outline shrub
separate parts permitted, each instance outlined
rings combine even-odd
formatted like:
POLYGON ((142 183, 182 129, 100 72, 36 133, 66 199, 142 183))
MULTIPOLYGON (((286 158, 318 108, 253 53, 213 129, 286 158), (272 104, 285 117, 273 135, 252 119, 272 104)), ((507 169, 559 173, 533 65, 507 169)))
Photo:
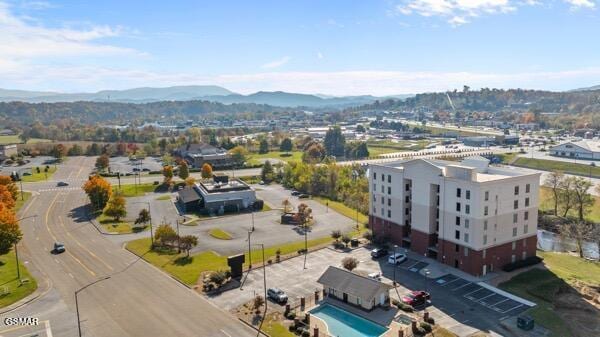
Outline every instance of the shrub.
POLYGON ((306 329, 304 329, 301 334, 304 337, 310 337, 310 332, 306 329))
POLYGON ((543 259, 540 257, 536 256, 532 256, 522 260, 516 261, 512 263, 507 264, 502 267, 502 270, 508 272, 521 268, 528 266, 534 265, 541 262, 543 259))
POLYGON ((294 320, 296 316, 295 312, 291 311, 289 312, 288 312, 286 317, 287 319, 294 320))
POLYGON ((432 331, 432 327, 429 323, 423 322, 421 323, 420 323, 419 327, 427 333, 430 333, 432 331))
POLYGON ((296 252, 300 255, 301 255, 305 253, 306 253, 306 249, 301 249, 296 252))
POLYGON ((436 324, 435 323, 435 319, 430 316, 424 321, 432 325, 436 324))
POLYGON ((395 307, 400 307, 401 303, 400 301, 396 299, 392 299, 391 301, 392 305, 397 306, 395 307))
POLYGON ((414 311, 414 308, 411 306, 401 302, 397 305, 399 309, 405 312, 409 312, 409 313, 414 311))

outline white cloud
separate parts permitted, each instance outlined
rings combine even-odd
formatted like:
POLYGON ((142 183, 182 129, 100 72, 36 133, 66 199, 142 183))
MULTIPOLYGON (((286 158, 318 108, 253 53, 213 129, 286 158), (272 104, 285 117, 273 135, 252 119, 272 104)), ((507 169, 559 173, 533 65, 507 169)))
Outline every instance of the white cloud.
POLYGON ((261 66, 261 68, 267 69, 271 69, 278 68, 284 65, 290 61, 291 59, 291 57, 287 56, 285 56, 280 59, 274 60, 270 62, 266 63, 261 66))
MULTIPOLYGON (((425 17, 439 17, 444 18, 450 25, 457 26, 470 22, 469 18, 474 18, 486 15, 503 14, 515 11, 521 6, 536 6, 543 3, 537 0, 403 0, 400 4, 395 7, 397 13, 403 15, 411 15, 415 14, 425 17)), ((595 8, 595 0, 562 0, 570 5, 572 9, 586 8, 591 9, 595 8)))
POLYGON ((595 8, 596 5, 594 1, 590 0, 566 0, 564 1, 571 5, 571 9, 574 10, 572 9, 586 8, 591 9, 595 8))

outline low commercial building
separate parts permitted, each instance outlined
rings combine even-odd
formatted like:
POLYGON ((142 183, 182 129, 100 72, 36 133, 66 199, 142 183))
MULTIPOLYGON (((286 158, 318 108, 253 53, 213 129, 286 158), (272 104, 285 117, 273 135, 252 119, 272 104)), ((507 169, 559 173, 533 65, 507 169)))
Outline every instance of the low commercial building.
POLYGON ((0 148, 0 160, 4 160, 14 155, 18 155, 17 145, 15 144, 7 144, 5 145, 1 145, 0 148))
POLYGON ((206 162, 216 169, 233 167, 234 162, 230 154, 224 149, 207 144, 188 144, 180 147, 174 151, 176 155, 186 160, 193 168, 201 168, 206 162))
POLYGON ((382 236, 393 243, 427 256, 476 276, 482 276, 489 272, 501 269, 504 265, 534 256, 536 252, 539 185, 539 173, 527 173, 519 170, 490 166, 487 159, 477 156, 467 158, 460 162, 419 159, 369 166, 370 207, 369 223, 375 237, 382 236))
POLYGON ((197 211, 209 214, 222 214, 226 212, 235 212, 246 209, 253 206, 257 200, 255 190, 241 180, 235 179, 230 179, 226 176, 219 176, 219 178, 211 181, 198 182, 191 186, 186 187, 178 192, 178 203, 184 212, 190 212, 197 211))
POLYGON ((386 306, 390 304, 389 291, 392 286, 351 272, 347 270, 339 268, 330 265, 327 270, 320 277, 317 282, 323 286, 325 295, 359 307, 366 310, 371 310, 379 306, 386 306))
POLYGON ((600 141, 596 140, 583 140, 576 142, 569 142, 558 145, 550 148, 549 151, 550 155, 561 157, 565 157, 577 159, 600 160, 600 141))

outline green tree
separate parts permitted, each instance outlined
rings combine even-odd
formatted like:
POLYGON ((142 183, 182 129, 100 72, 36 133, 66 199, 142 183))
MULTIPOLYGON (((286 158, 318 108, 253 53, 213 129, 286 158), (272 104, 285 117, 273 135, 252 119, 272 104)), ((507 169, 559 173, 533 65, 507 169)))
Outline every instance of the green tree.
POLYGON ((342 236, 342 234, 340 230, 334 230, 331 232, 331 236, 337 243, 339 240, 342 236))
POLYGON ((174 175, 173 171, 173 167, 169 165, 167 165, 163 167, 163 174, 164 178, 163 182, 165 185, 169 185, 173 182, 172 181, 174 175))
POLYGON ((246 155, 247 157, 248 152, 245 148, 239 145, 228 151, 231 156, 233 161, 234 161, 235 165, 239 166, 243 165, 246 160, 246 155))
POLYGON ((292 151, 293 147, 292 141, 290 138, 287 138, 283 139, 280 145, 280 151, 283 152, 288 152, 292 151))
POLYGON ((177 240, 177 235, 175 231, 170 224, 166 224, 162 223, 164 224, 159 225, 157 229, 155 230, 154 237, 157 244, 163 246, 167 245, 171 245, 177 240))
POLYGON ((269 152, 269 145, 267 140, 263 138, 260 142, 259 147, 259 154, 265 154, 269 152))
POLYGON ((302 160, 307 163, 318 163, 322 161, 326 154, 326 151, 324 147, 319 143, 313 143, 305 150, 302 156, 302 160))
POLYGON ((266 183, 270 183, 273 180, 274 170, 269 160, 266 160, 264 164, 263 165, 261 172, 261 177, 262 181, 266 183))
POLYGON ((83 150, 81 146, 77 144, 74 144, 74 145, 70 147, 67 153, 68 156, 80 156, 83 154, 83 150))
POLYGON ((366 131, 365 127, 361 124, 358 124, 356 127, 356 132, 359 133, 365 133, 366 131))
POLYGON ((345 257, 342 261, 342 267, 350 271, 354 270, 354 269, 358 266, 359 262, 356 258, 352 257, 345 257))
POLYGON ((120 218, 125 217, 127 213, 126 208, 126 203, 125 199, 120 192, 117 192, 112 195, 104 209, 104 213, 108 216, 113 217, 117 223, 120 219, 120 218))
POLYGON ((336 157, 340 157, 344 156, 345 142, 345 138, 342 133, 340 126, 335 126, 329 129, 326 133, 324 141, 324 146, 326 150, 327 155, 335 156, 336 157))
POLYGON ((198 238, 196 236, 192 235, 184 235, 186 236, 182 236, 179 240, 179 245, 182 250, 186 251, 186 256, 189 257, 190 251, 193 247, 197 246, 198 242, 198 238))
POLYGON ((578 218, 580 222, 584 222, 585 215, 589 212, 589 208, 594 204, 594 200, 589 191, 590 187, 592 186, 591 182, 587 179, 580 177, 575 177, 573 183, 573 189, 575 200, 575 205, 578 214, 578 218))
POLYGON ((145 208, 141 209, 134 223, 136 225, 142 225, 144 226, 151 221, 151 216, 149 211, 145 208))
POLYGON ((189 176, 189 168, 187 163, 185 160, 181 160, 179 164, 179 169, 178 176, 183 180, 187 179, 189 176))

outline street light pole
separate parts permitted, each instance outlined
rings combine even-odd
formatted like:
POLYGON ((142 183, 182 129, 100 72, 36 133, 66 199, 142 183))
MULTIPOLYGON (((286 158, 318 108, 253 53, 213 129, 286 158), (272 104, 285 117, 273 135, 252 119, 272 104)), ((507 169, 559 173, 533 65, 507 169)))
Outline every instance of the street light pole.
POLYGON ((93 285, 97 283, 105 280, 110 279, 110 276, 106 276, 102 278, 101 278, 86 285, 79 289, 74 292, 77 319, 78 331, 78 336, 81 337, 82 335, 80 320, 80 317, 78 303, 78 293, 93 285))
MULTIPOLYGON (((17 279, 20 283, 20 270, 18 252, 18 242, 15 242, 14 244, 15 254, 17 273, 17 279)), ((25 219, 32 218, 36 218, 37 216, 37 214, 34 215, 25 217, 15 220, 18 222, 25 219)))
MULTIPOLYGON (((397 267, 396 263, 394 264, 393 275, 393 285, 395 289, 396 287, 396 271, 397 267)), ((396 255, 398 246, 396 245, 394 245, 394 263, 395 262, 397 261, 395 260, 397 257, 396 255)))
POLYGON ((258 243, 260 244, 254 244, 261 246, 262 251, 263 269, 263 275, 264 297, 264 302, 265 306, 264 313, 257 331, 257 337, 259 337, 261 332, 261 329, 265 319, 267 312, 268 307, 267 292, 266 268, 265 251, 264 244, 262 243, 258 243))

